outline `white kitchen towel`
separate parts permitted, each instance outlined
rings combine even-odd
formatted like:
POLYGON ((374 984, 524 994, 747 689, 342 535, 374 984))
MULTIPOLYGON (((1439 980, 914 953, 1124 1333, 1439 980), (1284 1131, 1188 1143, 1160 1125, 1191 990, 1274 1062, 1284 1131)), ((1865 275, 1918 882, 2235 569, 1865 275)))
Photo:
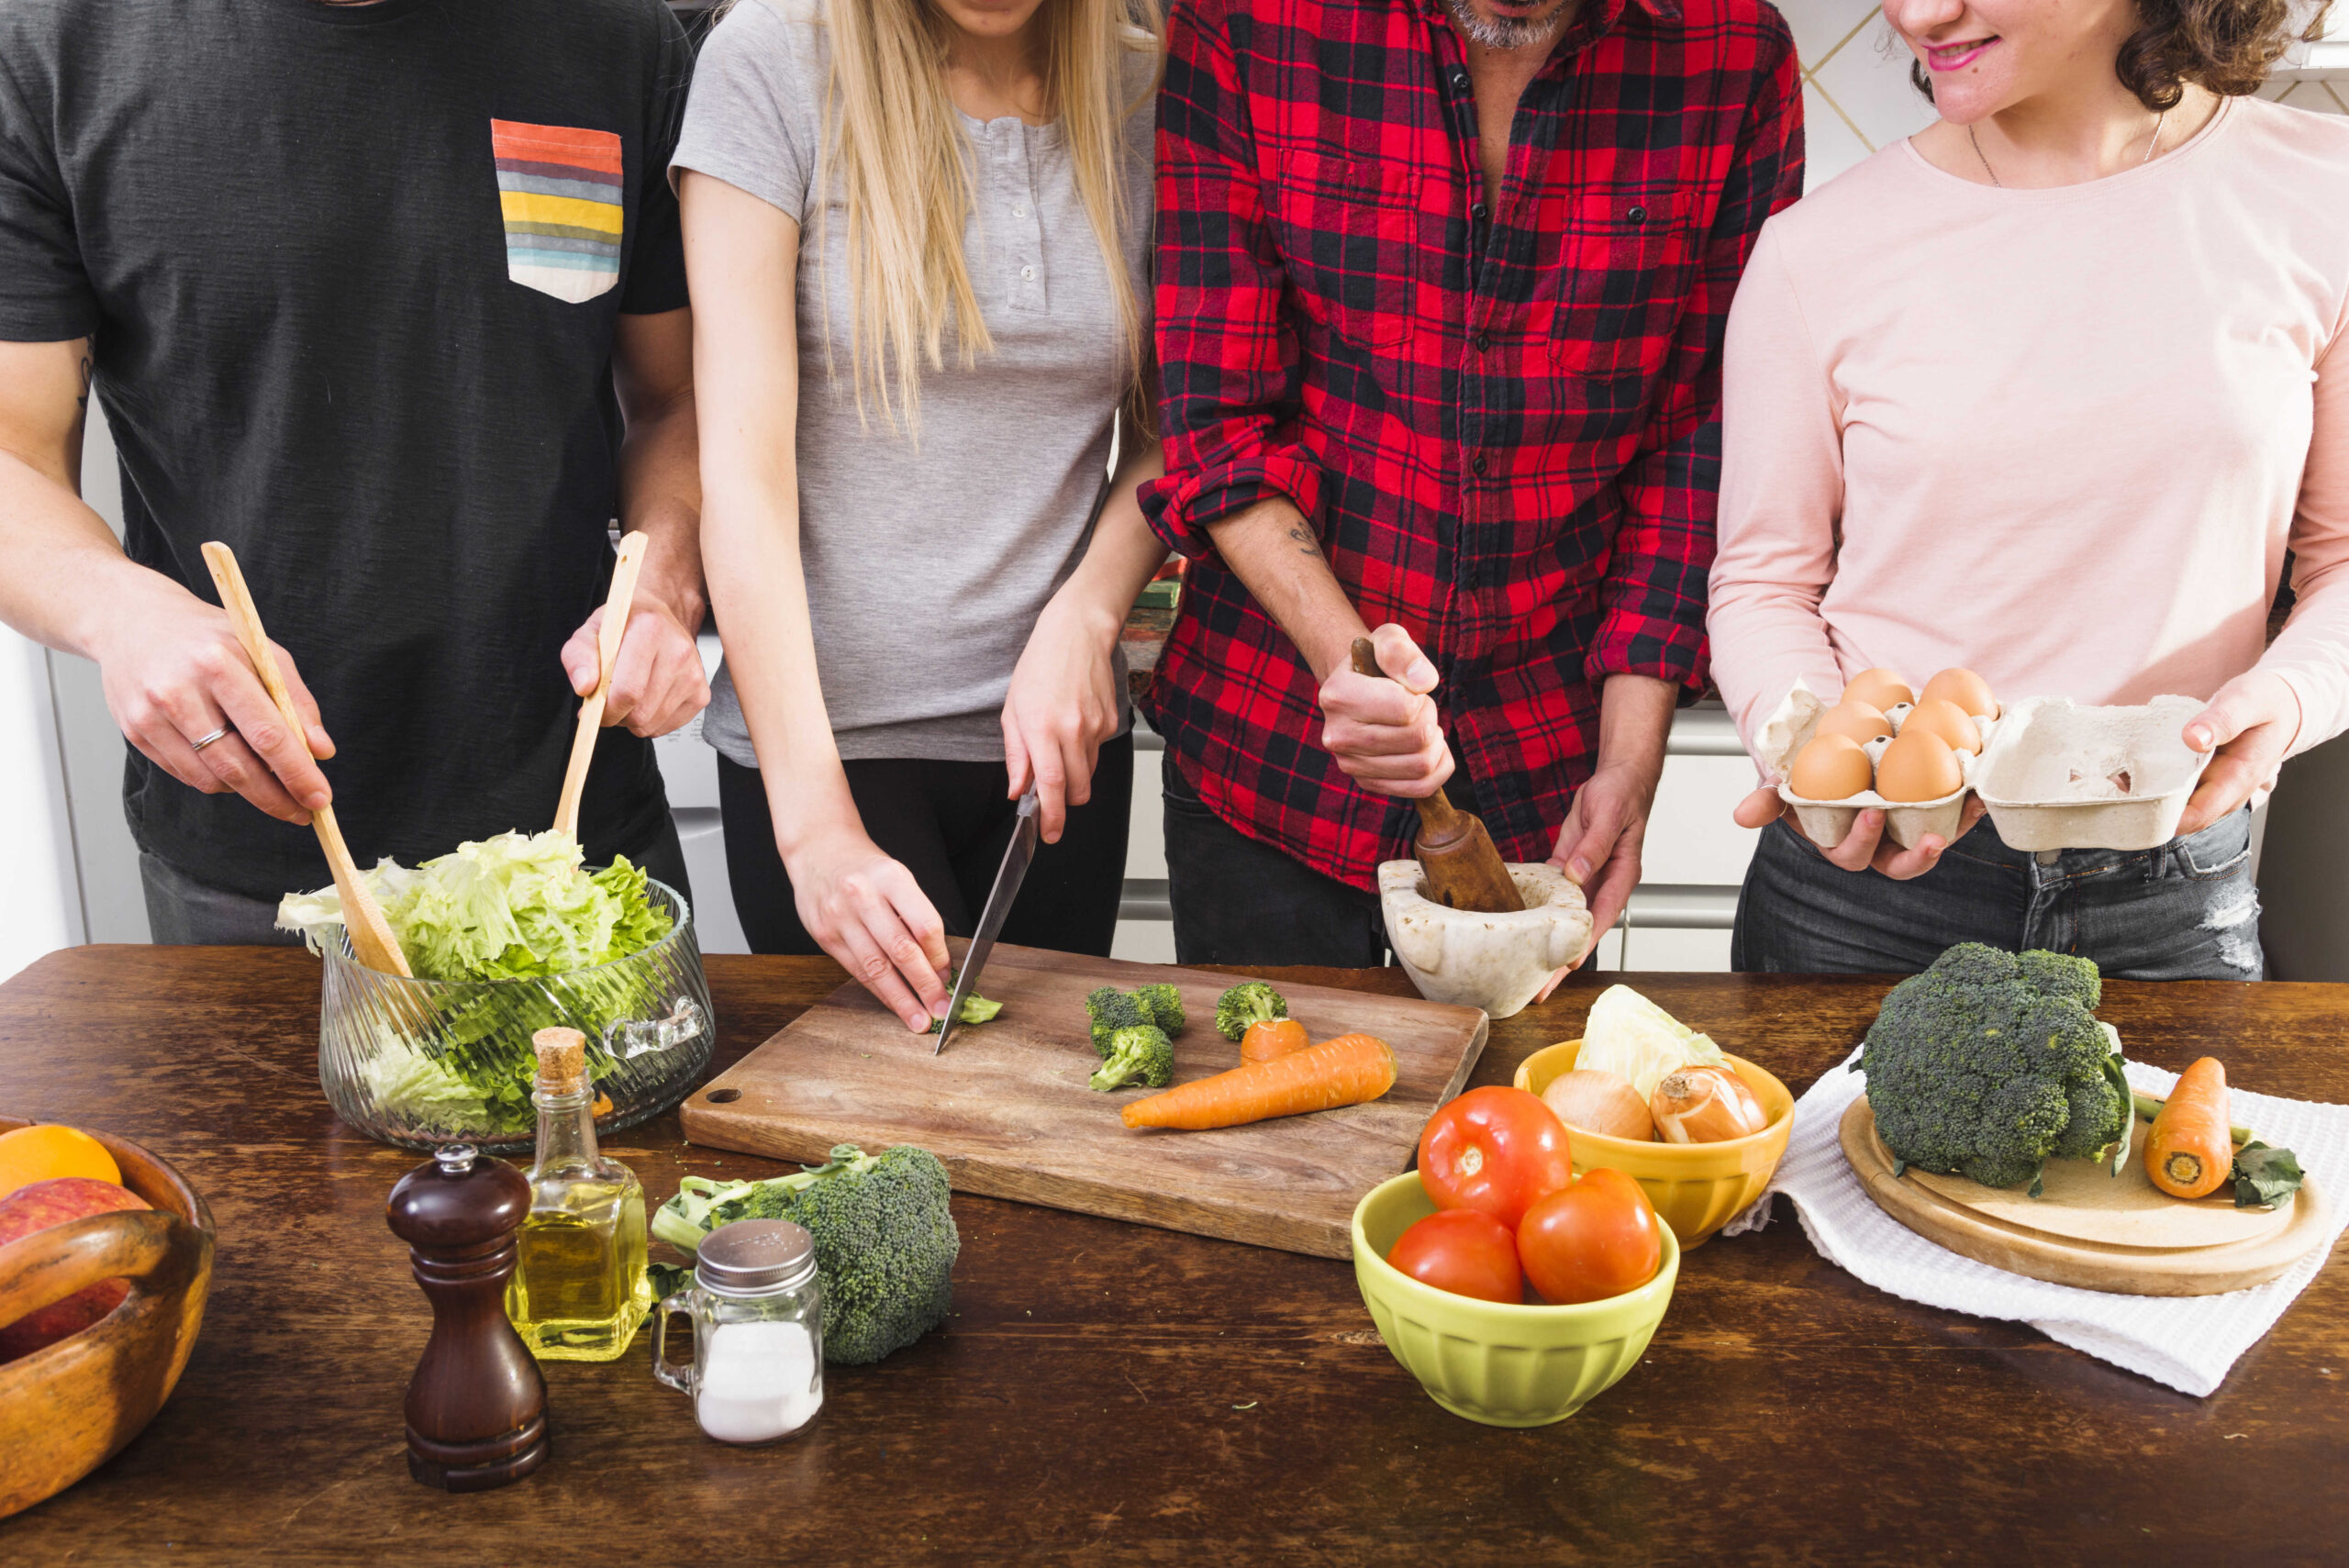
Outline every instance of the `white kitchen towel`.
MULTIPOLYGON (((1854 1059, 1822 1075, 1798 1101, 1788 1149, 1770 1186, 1792 1198, 1808 1236, 1821 1255, 1875 1287, 1907 1299, 1969 1315, 2028 1322, 2054 1340, 2199 1397, 2215 1392, 2238 1357, 2266 1332, 2321 1269, 2349 1218, 2349 1107, 2232 1091, 2232 1118, 2270 1145, 2290 1149, 2322 1190, 2332 1213, 2327 1242, 2266 1284, 2220 1296, 2169 1298, 2105 1293, 2035 1281, 1963 1257, 1913 1232, 1888 1215, 1868 1195, 1842 1150, 1837 1130, 1844 1110, 1866 1087, 1854 1059)), ((2132 1062, 2126 1068, 2132 1087, 2165 1096, 2176 1075, 2132 1062)))

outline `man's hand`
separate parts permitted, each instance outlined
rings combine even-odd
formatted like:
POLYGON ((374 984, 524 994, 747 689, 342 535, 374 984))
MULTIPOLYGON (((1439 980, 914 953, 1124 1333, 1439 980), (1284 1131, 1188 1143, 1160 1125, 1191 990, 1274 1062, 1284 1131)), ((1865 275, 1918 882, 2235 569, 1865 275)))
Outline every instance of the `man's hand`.
POLYGON ((1118 731, 1119 706, 1112 656, 1121 623, 1106 613, 1092 611, 1071 592, 1074 577, 1048 603, 1024 647, 1009 685, 1001 716, 1010 796, 1022 796, 1032 784, 1039 796, 1040 835, 1045 843, 1058 842, 1064 828, 1068 806, 1086 804, 1100 746, 1118 731))
MULTIPOLYGON (((1886 814, 1876 807, 1861 811, 1842 842, 1831 848, 1819 847, 1820 854, 1832 864, 1854 873, 1871 870, 1896 880, 1911 880, 1933 869, 1949 845, 1963 838, 1984 817, 1986 809, 1978 795, 1967 796, 1956 832, 1948 839, 1928 833, 1912 848, 1901 850, 1885 832, 1886 814)), ((1788 826, 1798 835, 1809 838, 1774 786, 1755 789, 1734 808, 1733 818, 1741 827, 1759 829, 1785 816, 1788 826)))
POLYGON ((946 1012, 951 997, 943 978, 950 971, 942 921, 909 870, 875 845, 858 823, 807 833, 799 851, 784 853, 801 922, 824 950, 918 1034, 946 1012))
POLYGON ((2197 832, 2238 810, 2258 789, 2271 785, 2300 728, 2302 717, 2297 695, 2279 674, 2254 670, 2223 684, 2206 709, 2185 725, 2182 738, 2197 753, 2216 751, 2188 805, 2176 830, 2179 838, 2197 832))
POLYGON ((1388 623, 1369 633, 1386 677, 1357 675, 1348 662, 1337 665, 1319 688, 1319 698, 1325 720, 1321 740, 1344 773, 1366 792, 1417 800, 1431 795, 1453 774, 1454 760, 1438 725, 1437 707, 1430 695, 1438 684, 1438 672, 1401 627, 1388 623))
POLYGON ((322 725, 317 706, 285 650, 271 644, 281 675, 304 725, 304 737, 290 732, 234 634, 226 613, 153 573, 151 581, 128 595, 94 646, 108 710, 137 750, 181 782, 207 794, 238 793, 272 817, 304 826, 331 800, 331 789, 312 757, 331 757, 336 748, 322 725), (195 743, 224 728, 227 733, 197 751, 195 743))
MULTIPOLYGON (((709 701, 709 689, 692 630, 662 602, 638 595, 631 607, 604 712, 604 726, 625 723, 632 733, 651 739, 672 731, 699 713, 709 701)), ((593 694, 600 677, 597 640, 605 610, 599 606, 565 643, 560 657, 574 691, 584 698, 593 694)))
POLYGON ((1592 920, 1590 943, 1583 955, 1553 973, 1535 1000, 1543 1000, 1597 946, 1620 917, 1640 879, 1645 828, 1661 773, 1678 690, 1673 683, 1646 675, 1609 675, 1602 690, 1598 759, 1591 777, 1575 794, 1549 861, 1582 889, 1592 920))

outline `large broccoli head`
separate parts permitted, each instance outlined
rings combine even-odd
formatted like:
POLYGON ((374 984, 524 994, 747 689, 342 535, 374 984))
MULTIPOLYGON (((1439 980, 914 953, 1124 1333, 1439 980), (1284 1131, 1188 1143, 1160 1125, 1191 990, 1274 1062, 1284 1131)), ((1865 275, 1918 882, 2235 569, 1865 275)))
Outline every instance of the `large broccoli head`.
POLYGON ((796 1194, 783 1215, 811 1232, 823 1288, 822 1331, 824 1360, 850 1366, 877 1362, 946 1320, 951 1306, 952 1268, 959 1253, 959 1234, 951 1213, 948 1173, 934 1154, 910 1145, 897 1145, 874 1157, 857 1155, 837 1173, 796 1194))
POLYGON ((1113 1036, 1120 1029, 1147 1025, 1152 1022, 1141 1003, 1132 995, 1105 985, 1090 993, 1085 1000, 1093 1043, 1098 1056, 1106 1060, 1111 1055, 1113 1036))
POLYGON ((1174 984, 1163 983, 1141 986, 1131 994, 1148 1021, 1170 1036, 1182 1032, 1186 1021, 1178 988, 1174 984))
POLYGON ((1960 1174, 1992 1187, 2034 1181, 2048 1157, 2089 1158, 2123 1138, 2130 1129, 2131 1105, 2115 1045, 2089 1011, 2100 998, 2100 980, 2092 962, 2044 951, 2014 955, 1976 942, 1950 948, 1929 970, 1893 987, 1869 1030, 1860 1062, 1879 1135, 1898 1159, 1931 1171, 1960 1174))

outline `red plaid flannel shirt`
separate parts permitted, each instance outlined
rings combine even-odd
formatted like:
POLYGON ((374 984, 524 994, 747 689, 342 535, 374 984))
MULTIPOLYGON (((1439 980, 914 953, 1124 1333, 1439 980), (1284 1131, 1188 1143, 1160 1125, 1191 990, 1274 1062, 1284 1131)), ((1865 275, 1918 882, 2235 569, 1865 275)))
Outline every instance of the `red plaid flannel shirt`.
POLYGON ((1464 52, 1438 0, 1183 0, 1172 16, 1159 122, 1157 319, 1167 472, 1142 497, 1155 531, 1193 562, 1181 612, 1145 703, 1184 776, 1221 819, 1326 874, 1369 888, 1379 860, 1408 856, 1415 825, 1410 806, 1358 790, 1320 746, 1316 680, 1293 644, 1214 553, 1207 526, 1269 495, 1288 497, 1312 523, 1339 581, 1368 624, 1400 623, 1438 665, 1441 717, 1492 835, 1508 859, 1544 859, 1597 749, 1598 681, 1621 672, 1703 684, 1705 587, 1715 548, 1720 344, 1733 290, 1761 222, 1799 195, 1802 164, 1798 68, 1787 24, 1761 0, 1588 0, 1521 99, 1503 186, 1486 211, 1464 52))

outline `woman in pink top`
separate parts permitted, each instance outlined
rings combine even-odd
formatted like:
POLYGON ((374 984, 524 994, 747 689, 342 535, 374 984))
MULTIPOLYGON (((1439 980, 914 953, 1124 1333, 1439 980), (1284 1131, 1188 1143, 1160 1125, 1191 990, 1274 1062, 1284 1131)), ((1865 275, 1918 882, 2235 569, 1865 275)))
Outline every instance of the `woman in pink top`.
POLYGON ((1872 812, 1831 851, 1811 846, 1766 787, 1740 806, 1742 824, 1766 828, 1741 897, 1733 962, 1743 970, 1913 972, 1958 940, 2075 951, 2127 976, 2254 978, 2263 973, 2246 806, 2286 758, 2349 727, 2349 125, 2249 96, 2310 15, 2274 0, 1887 0, 1943 118, 1772 219, 1763 231, 1730 320, 1725 363, 1723 494, 1709 617, 1716 677, 1748 744, 1798 678, 1827 697, 1863 668, 1889 665, 1915 684, 1953 664, 1979 671, 2003 700, 2043 695, 2124 705, 2175 692, 2207 701, 2183 738, 2213 757, 2174 842, 2146 852, 2012 851, 1973 809, 1956 838, 1898 851, 1872 812), (2272 646, 2264 633, 2288 549, 2297 605, 2272 646))

